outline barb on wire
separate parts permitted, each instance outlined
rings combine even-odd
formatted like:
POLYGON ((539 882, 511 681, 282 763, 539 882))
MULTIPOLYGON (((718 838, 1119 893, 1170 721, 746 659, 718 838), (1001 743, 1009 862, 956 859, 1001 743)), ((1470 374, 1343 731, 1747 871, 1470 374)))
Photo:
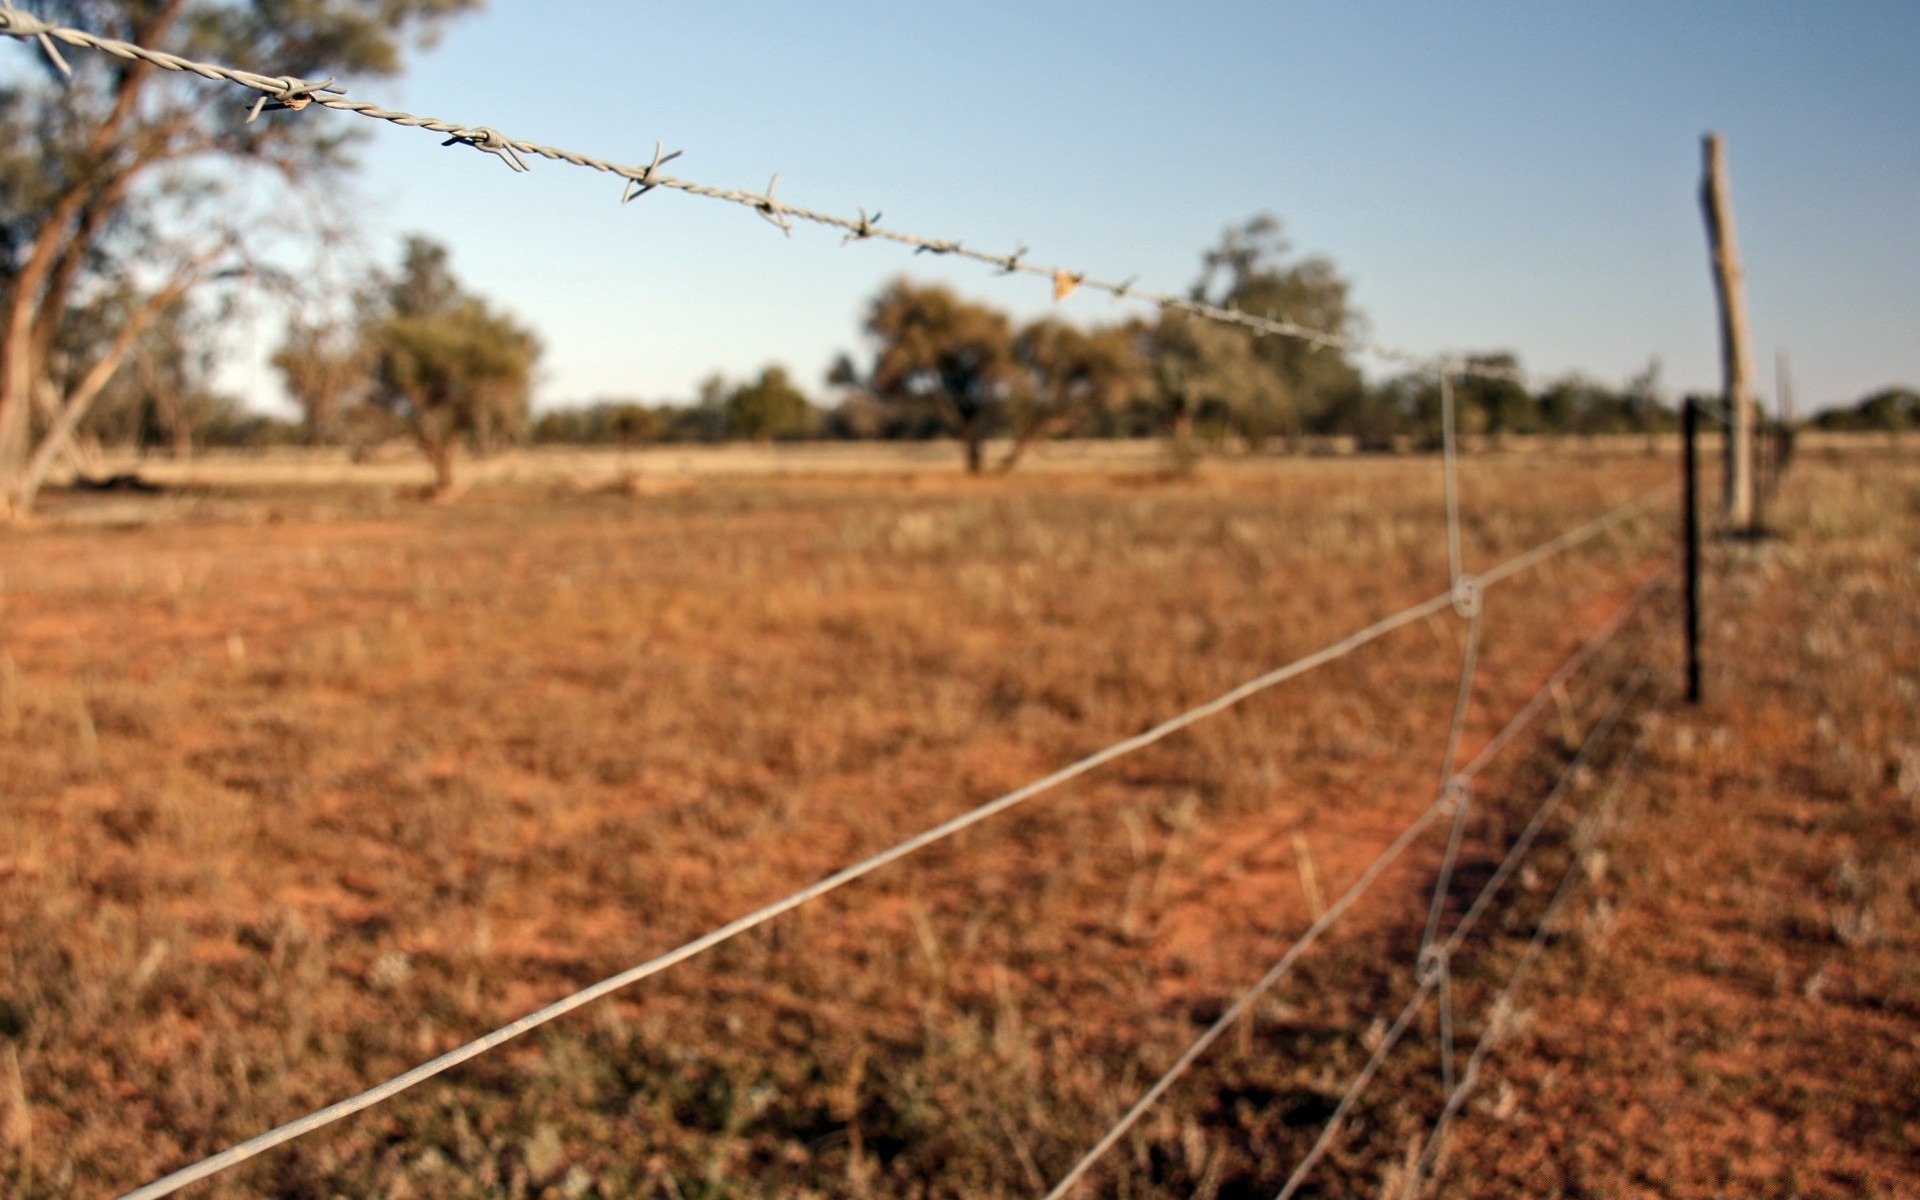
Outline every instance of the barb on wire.
POLYGON ((0 32, 5 32, 17 37, 29 37, 34 38, 53 66, 67 79, 71 79, 73 75, 72 67, 61 54, 49 35, 53 27, 15 9, 10 0, 3 0, 0 4, 0 32))
POLYGON ((515 145, 496 130, 487 127, 455 128, 442 146, 465 144, 498 157, 517 173, 527 173, 530 169, 520 155, 515 145))
MULTIPOLYGON (((1244 992, 1071 1168, 1044 1200, 1063 1200, 1085 1176, 1247 1010, 1283 978, 1296 960, 1377 876, 1379 872, 1443 811, 1456 784, 1470 781, 1492 758, 1484 753, 1452 777, 1439 798, 1427 806, 1343 898, 1294 943, 1268 973, 1244 992)), ((1593 651, 1617 634, 1627 617, 1640 608, 1649 593, 1645 587, 1626 601, 1536 694, 1534 701, 1543 701, 1553 687, 1592 658, 1593 651)), ((1509 720, 1499 740, 1503 746, 1534 720, 1541 705, 1530 700, 1509 720)), ((1444 959, 1458 949, 1457 937, 1435 946, 1444 959)), ((1578 756, 1562 776, 1563 784, 1584 759, 1578 756)), ((1422 990, 1433 988, 1438 973, 1423 978, 1422 990)), ((1495 891, 1506 879, 1498 874, 1487 887, 1495 891)), ((1479 919, 1479 911, 1470 911, 1461 928, 1479 919)), ((1557 804, 1558 787, 1548 800, 1557 804)))
MULTIPOLYGON (((996 816, 1095 769, 1158 742, 1251 697, 1343 657, 1399 629, 1446 609, 1451 594, 1443 593, 1392 614, 1343 639, 1256 678, 1142 732, 1082 758, 1045 777, 978 806, 654 958, 588 986, 380 1084, 262 1134, 125 1194, 120 1200, 154 1200, 379 1103, 607 995, 666 970, 897 861, 996 816)), ((1614 527, 1603 518, 1586 526, 1589 538, 1614 527)), ((1578 542, 1564 540, 1563 550, 1578 542)))
POLYGON ((662 178, 658 172, 661 166, 682 156, 683 151, 679 150, 664 154, 664 143, 656 140, 656 147, 652 160, 646 168, 627 174, 628 181, 622 197, 622 204, 628 203, 660 186, 662 178))
MULTIPOLYGON (((1387 1058, 1432 994, 1449 980, 1445 972, 1434 972, 1421 977, 1417 988, 1360 1071, 1355 1075, 1308 1153, 1295 1168, 1275 1200, 1290 1200, 1336 1139, 1347 1118, 1387 1058)), ((1644 668, 1624 683, 1573 759, 1565 767, 1536 812, 1534 830, 1559 803, 1597 747, 1607 741, 1630 701, 1645 682, 1644 668)), ((1483 887, 1474 904, 1443 946, 1442 953, 1449 960, 1531 848, 1531 839, 1525 838, 1515 841, 1498 870, 1483 887)))
MULTIPOLYGON (((1284 337, 1419 369, 1431 369, 1435 358, 1359 338, 1316 329, 1288 320, 1259 316, 1201 300, 1135 288, 1133 279, 1118 284, 1065 268, 1026 262, 1024 247, 1012 256, 968 249, 959 240, 930 238, 881 227, 878 221, 852 218, 789 205, 774 198, 772 184, 762 193, 716 187, 661 174, 657 169, 632 166, 530 141, 512 138, 491 129, 398 111, 350 99, 338 88, 304 93, 310 103, 372 119, 444 135, 448 144, 468 144, 499 157, 517 172, 526 170, 525 157, 537 157, 633 180, 651 178, 646 190, 658 187, 750 208, 791 236, 794 220, 909 247, 917 252, 958 256, 1010 272, 1051 280, 1063 273, 1081 278, 1080 287, 1246 328, 1257 335, 1284 337)), ((70 72, 55 46, 56 42, 256 91, 274 99, 285 94, 287 79, 191 59, 69 27, 54 25, 11 9, 0 11, 0 35, 36 39, 61 68, 70 72)), ((1456 363, 1456 374, 1523 381, 1521 371, 1478 363, 1456 363)))
POLYGON ((248 124, 254 123, 264 111, 302 111, 311 105, 316 95, 322 93, 341 95, 345 90, 334 86, 333 77, 317 82, 304 81, 290 76, 281 78, 283 89, 277 94, 263 93, 253 106, 247 119, 248 124))
POLYGON ((777 201, 774 194, 779 175, 775 173, 771 178, 764 193, 756 199, 754 206, 758 209, 762 218, 781 230, 788 238, 792 237, 792 227, 786 215, 786 207, 777 201))
POLYGON ((853 230, 844 237, 842 242, 843 246, 857 240, 865 240, 872 237, 872 232, 882 215, 878 210, 869 218, 863 205, 858 210, 860 215, 853 230))

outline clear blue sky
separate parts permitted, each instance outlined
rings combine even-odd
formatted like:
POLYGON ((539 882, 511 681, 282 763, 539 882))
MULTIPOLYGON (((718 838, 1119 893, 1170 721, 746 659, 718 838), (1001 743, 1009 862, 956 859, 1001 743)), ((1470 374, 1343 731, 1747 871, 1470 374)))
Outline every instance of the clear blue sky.
MULTIPOLYGON (((1298 248, 1336 261, 1379 340, 1421 351, 1514 348, 1531 369, 1621 380, 1658 354, 1670 390, 1717 388, 1712 298, 1696 194, 1702 132, 1726 134, 1764 393, 1771 394, 1774 350, 1790 349, 1803 405, 1829 405, 1920 373, 1920 4, 1896 3, 1387 4, 796 4, 500 0, 459 25, 398 84, 355 94, 608 157, 643 161, 658 138, 686 153, 673 172, 716 185, 760 188, 778 170, 783 199, 849 214, 862 204, 904 229, 998 250, 1029 242, 1034 260, 1178 290, 1222 227, 1264 209, 1283 218, 1298 248)), ((382 127, 355 188, 370 201, 377 250, 391 261, 403 231, 426 231, 452 244, 456 271, 539 327, 549 347, 539 401, 547 406, 605 395, 676 399, 713 369, 735 376, 781 361, 814 389, 835 351, 858 347, 862 305, 893 274, 948 279, 969 294, 1029 315, 1051 305, 1046 285, 799 227, 790 241, 745 210, 663 191, 622 209, 618 181, 549 163, 516 177, 496 160, 413 131, 382 127)), ((1077 320, 1118 315, 1110 299, 1078 295, 1061 307, 1077 320)))

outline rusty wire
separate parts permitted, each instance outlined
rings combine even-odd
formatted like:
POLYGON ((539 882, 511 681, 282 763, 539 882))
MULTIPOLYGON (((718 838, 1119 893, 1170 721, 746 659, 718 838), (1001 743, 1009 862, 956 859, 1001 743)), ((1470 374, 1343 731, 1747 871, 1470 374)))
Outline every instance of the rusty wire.
POLYGON ((1525 378, 1517 370, 1403 350, 1366 339, 1318 329, 1269 314, 1256 314, 1199 299, 1135 287, 1136 276, 1117 282, 1098 278, 1087 272, 1027 262, 1024 244, 1005 255, 968 247, 961 240, 924 237, 881 226, 878 213, 851 218, 789 204, 775 197, 776 174, 763 191, 722 188, 663 174, 660 168, 683 152, 665 153, 660 142, 647 166, 629 165, 506 135, 495 129, 402 112, 347 98, 333 80, 312 81, 264 74, 206 62, 48 22, 9 7, 0 8, 0 35, 37 41, 57 68, 69 76, 72 70, 56 49, 57 42, 257 92, 248 120, 269 109, 302 110, 313 105, 445 136, 444 145, 466 145, 497 157, 516 173, 525 173, 531 156, 613 175, 625 181, 620 199, 624 204, 660 187, 749 208, 790 236, 795 221, 841 230, 847 242, 865 240, 891 242, 924 253, 963 258, 1010 273, 1048 279, 1060 293, 1081 288, 1247 329, 1256 335, 1284 337, 1320 348, 1360 354, 1411 369, 1448 371, 1460 375, 1512 380, 1525 378))

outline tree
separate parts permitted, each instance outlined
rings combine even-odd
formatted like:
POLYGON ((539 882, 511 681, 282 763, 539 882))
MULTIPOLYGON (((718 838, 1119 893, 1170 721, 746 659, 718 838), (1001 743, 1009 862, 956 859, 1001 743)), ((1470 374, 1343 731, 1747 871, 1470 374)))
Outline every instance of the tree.
POLYGON ((97 402, 96 413, 114 413, 135 424, 140 445, 165 444, 175 459, 190 458, 197 438, 210 427, 231 421, 238 401, 214 392, 213 378, 217 362, 217 342, 211 327, 215 319, 182 299, 158 314, 136 341, 127 362, 97 402))
MULTIPOLYGON (((292 185, 345 162, 348 138, 339 123, 299 116, 247 120, 251 105, 194 77, 97 54, 75 55, 72 80, 64 82, 44 58, 30 79, 0 92, 0 519, 27 511, 37 488, 36 465, 62 455, 86 409, 124 363, 142 329, 173 305, 231 269, 246 240, 219 225, 245 195, 257 167, 292 185), (107 292, 129 292, 124 328, 91 346, 96 357, 69 361, 60 384, 51 361, 69 323, 107 292)), ((45 0, 38 15, 152 48, 310 79, 331 75, 377 77, 397 74, 405 45, 426 41, 448 17, 479 4, 466 0, 45 0)))
POLYGON ((297 316, 289 322, 285 340, 272 356, 272 365, 280 371, 288 394, 301 409, 309 445, 330 445, 339 439, 347 413, 371 394, 374 367, 370 344, 355 328, 340 320, 307 321, 297 316))
POLYGON ((963 442, 967 471, 978 474, 983 468, 983 444, 1003 414, 1019 375, 1009 317, 995 309, 962 300, 944 285, 916 285, 901 278, 888 286, 871 306, 865 329, 879 345, 869 384, 877 399, 898 409, 930 405, 949 431, 963 442))
POLYGON ((728 436, 749 439, 758 444, 766 444, 777 438, 799 435, 812 431, 816 418, 814 407, 792 382, 785 368, 774 365, 765 368, 757 381, 732 388, 724 402, 725 424, 728 436))
MULTIPOLYGON (((1329 260, 1317 256, 1295 259, 1279 219, 1263 213, 1224 231, 1218 244, 1203 255, 1203 270, 1192 289, 1193 298, 1255 315, 1283 319, 1313 331, 1343 338, 1359 334, 1361 319, 1349 300, 1349 285, 1329 260)), ((1268 431, 1291 435, 1303 429, 1323 427, 1330 415, 1361 393, 1361 375, 1344 351, 1294 337, 1266 336, 1254 340, 1255 356, 1279 377, 1273 390, 1278 406, 1271 413, 1243 413, 1241 417, 1267 420, 1269 430, 1254 426, 1247 431, 1256 441, 1268 431)))
POLYGON ((408 239, 403 270, 387 287, 387 311, 371 320, 365 330, 375 368, 375 401, 406 419, 435 471, 434 495, 445 498, 454 494, 454 452, 464 438, 484 453, 497 437, 521 433, 527 421, 533 370, 542 349, 535 335, 479 298, 465 293, 451 272, 447 248, 422 236, 408 239))
MULTIPOLYGON (((133 355, 151 326, 165 314, 176 311, 190 289, 202 279, 206 265, 225 251, 223 246, 174 268, 171 278, 156 290, 144 294, 124 283, 90 299, 54 326, 46 344, 36 350, 40 363, 38 378, 30 379, 32 396, 41 416, 40 435, 28 455, 30 436, 36 431, 31 415, 21 407, 14 450, 26 455, 11 466, 0 465, 0 521, 28 513, 49 474, 61 457, 73 457, 73 439, 128 357, 133 355)), ((0 444, 0 458, 8 450, 0 444)))
POLYGON ((1121 326, 1085 331, 1054 318, 1041 318, 1024 327, 1016 337, 1012 353, 1021 373, 1017 385, 1010 390, 1009 413, 1014 443, 998 469, 1011 470, 1034 442, 1066 433, 1075 422, 1094 412, 1110 412, 1127 403, 1144 385, 1145 369, 1136 334, 1121 326))
POLYGON ((1464 433, 1480 433, 1495 437, 1528 432, 1534 427, 1536 408, 1533 398, 1518 379, 1519 361, 1514 353, 1502 351, 1467 356, 1463 361, 1471 370, 1454 375, 1450 381, 1454 395, 1457 429, 1464 433))
POLYGON ((1146 335, 1153 384, 1163 410, 1176 464, 1183 468, 1193 465, 1196 449, 1193 439, 1196 423, 1207 417, 1224 428, 1260 428, 1289 401, 1281 377, 1257 351, 1252 333, 1243 328, 1168 309, 1146 335))
POLYGON ((1899 432, 1920 428, 1920 393, 1905 387, 1889 387, 1870 394, 1849 408, 1835 409, 1821 414, 1813 421, 1817 427, 1829 430, 1899 432))

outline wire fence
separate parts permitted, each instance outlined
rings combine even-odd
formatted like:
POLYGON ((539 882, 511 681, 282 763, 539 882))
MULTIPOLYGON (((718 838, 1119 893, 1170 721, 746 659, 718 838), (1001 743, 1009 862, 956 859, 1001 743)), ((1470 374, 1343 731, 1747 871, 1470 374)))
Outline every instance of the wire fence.
MULTIPOLYGON (((0 34, 36 42, 58 71, 72 72, 59 46, 82 48, 254 92, 250 121, 269 109, 297 111, 316 106, 444 135, 447 145, 467 145, 498 157, 518 173, 537 157, 622 178, 624 203, 661 188, 747 207, 790 234, 795 221, 841 230, 849 241, 878 240, 1052 280, 1057 298, 1081 287, 1345 353, 1356 353, 1434 373, 1440 382, 1448 589, 1198 705, 930 828, 642 963, 579 990, 399 1075, 128 1192, 121 1200, 156 1200, 381 1103, 580 1008, 713 949, 855 881, 1421 621, 1450 610, 1467 625, 1458 681, 1434 797, 1265 973, 1196 1038, 1047 1192, 1047 1200, 1069 1196, 1233 1025, 1241 1021, 1437 821, 1449 823, 1413 966, 1416 985, 1279 1193, 1280 1200, 1293 1196, 1337 1140, 1356 1103, 1427 1006, 1437 1000, 1443 1104, 1414 1164, 1416 1182, 1435 1168, 1445 1137, 1481 1076, 1511 1003, 1580 875, 1576 855, 1516 967, 1490 1005, 1480 1038, 1458 1071, 1453 960, 1515 872, 1526 862, 1577 779, 1607 746, 1647 684, 1645 667, 1623 685, 1514 839, 1501 862, 1450 930, 1444 922, 1472 806, 1474 782, 1649 601, 1671 574, 1672 562, 1655 570, 1465 765, 1458 761, 1480 657, 1485 591, 1648 513, 1672 492, 1661 487, 1481 572, 1469 573, 1464 557, 1454 377, 1519 378, 1506 368, 1410 352, 1293 322, 1026 261, 1026 249, 998 255, 881 226, 878 213, 849 218, 798 207, 775 198, 773 182, 760 192, 718 188, 665 175, 660 168, 679 157, 660 146, 645 166, 624 165, 470 126, 351 101, 333 83, 267 75, 204 62, 42 21, 8 6, 0 9, 0 34)), ((1636 740, 1598 808, 1611 803, 1639 753, 1636 740)))

